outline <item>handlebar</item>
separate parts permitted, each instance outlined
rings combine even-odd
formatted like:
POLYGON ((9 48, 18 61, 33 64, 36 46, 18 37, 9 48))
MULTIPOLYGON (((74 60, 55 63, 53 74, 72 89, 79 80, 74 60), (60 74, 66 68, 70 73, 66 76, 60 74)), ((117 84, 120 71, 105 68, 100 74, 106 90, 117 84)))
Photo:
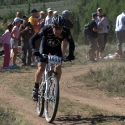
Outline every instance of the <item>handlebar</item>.
MULTIPOLYGON (((39 57, 47 61, 48 61, 48 55, 46 54, 40 54, 39 57)), ((70 61, 71 62, 70 58, 69 60, 67 56, 63 56, 62 58, 61 56, 61 60, 65 62, 70 61)), ((53 54, 53 56, 54 56, 54 55, 53 54)))

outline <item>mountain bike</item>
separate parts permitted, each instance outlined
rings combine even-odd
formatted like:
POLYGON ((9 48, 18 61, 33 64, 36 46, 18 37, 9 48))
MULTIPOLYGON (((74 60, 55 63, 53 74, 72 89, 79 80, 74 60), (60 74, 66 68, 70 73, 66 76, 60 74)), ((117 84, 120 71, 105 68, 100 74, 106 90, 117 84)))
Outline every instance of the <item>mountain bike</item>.
POLYGON ((58 78, 58 76, 57 72, 54 71, 54 65, 61 65, 62 61, 70 61, 65 58, 62 58, 57 56, 47 55, 43 55, 46 60, 46 65, 45 70, 42 76, 41 81, 39 84, 38 98, 37 102, 36 106, 37 104, 37 112, 38 116, 42 116, 43 114, 44 113, 46 121, 49 123, 52 123, 54 120, 56 116, 57 111, 59 102, 59 82, 57 78, 58 78))

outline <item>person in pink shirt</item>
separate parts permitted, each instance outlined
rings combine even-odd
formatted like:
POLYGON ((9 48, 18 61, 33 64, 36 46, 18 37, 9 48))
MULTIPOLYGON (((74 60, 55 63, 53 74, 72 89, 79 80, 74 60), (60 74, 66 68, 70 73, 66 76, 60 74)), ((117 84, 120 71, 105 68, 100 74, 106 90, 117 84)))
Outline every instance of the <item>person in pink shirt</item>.
POLYGON ((19 68, 16 64, 16 59, 18 51, 18 44, 20 32, 19 27, 21 23, 22 19, 18 17, 17 16, 14 20, 14 26, 11 33, 11 38, 10 43, 12 51, 13 49, 12 60, 12 64, 10 68, 15 68, 13 69, 18 68, 19 68))
POLYGON ((12 24, 8 24, 7 29, 4 33, 0 38, 0 46, 4 45, 4 50, 5 54, 2 68, 4 69, 9 68, 10 56, 10 38, 11 34, 10 36, 13 25, 12 24))

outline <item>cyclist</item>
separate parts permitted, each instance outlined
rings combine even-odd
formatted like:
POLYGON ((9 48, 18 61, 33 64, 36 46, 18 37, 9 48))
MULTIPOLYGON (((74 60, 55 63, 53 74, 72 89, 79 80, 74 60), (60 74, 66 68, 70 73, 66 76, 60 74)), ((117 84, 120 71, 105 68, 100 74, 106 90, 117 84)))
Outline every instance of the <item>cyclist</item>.
MULTIPOLYGON (((32 36, 29 41, 32 50, 32 54, 36 56, 39 56, 41 54, 47 54, 56 55, 60 57, 65 56, 62 54, 61 43, 66 38, 69 43, 69 55, 66 57, 70 60, 74 60, 75 58, 74 54, 75 46, 74 41, 70 32, 66 27, 64 27, 65 22, 65 18, 60 15, 57 15, 52 18, 52 23, 51 25, 47 25, 40 29, 39 32, 32 36), (40 47, 40 51, 37 51, 35 48, 35 42, 39 39, 41 38, 42 36, 42 39, 40 47)), ((35 85, 33 89, 32 96, 33 100, 36 101, 37 101, 38 95, 39 82, 40 82, 42 74, 43 74, 45 67, 46 64, 44 59, 40 58, 39 59, 38 68, 35 74, 35 85)), ((58 80, 60 80, 62 71, 61 70, 61 66, 57 66, 56 69, 56 70, 58 74, 58 80)))

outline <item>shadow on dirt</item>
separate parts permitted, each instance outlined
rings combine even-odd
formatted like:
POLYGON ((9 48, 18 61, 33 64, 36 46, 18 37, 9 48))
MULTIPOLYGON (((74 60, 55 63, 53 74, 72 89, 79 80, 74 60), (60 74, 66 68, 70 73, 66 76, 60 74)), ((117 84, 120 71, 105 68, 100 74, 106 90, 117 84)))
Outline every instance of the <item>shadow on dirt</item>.
MULTIPOLYGON (((96 115, 90 118, 84 118, 79 115, 73 115, 67 116, 69 115, 65 116, 60 116, 55 119, 55 121, 58 121, 59 123, 59 125, 63 125, 66 124, 71 125, 84 124, 88 124, 88 123, 92 125, 96 125, 98 123, 104 123, 116 121, 123 122, 121 121, 125 122, 125 116, 110 116, 96 115)), ((54 123, 52 123, 55 125, 58 125, 54 123)))

